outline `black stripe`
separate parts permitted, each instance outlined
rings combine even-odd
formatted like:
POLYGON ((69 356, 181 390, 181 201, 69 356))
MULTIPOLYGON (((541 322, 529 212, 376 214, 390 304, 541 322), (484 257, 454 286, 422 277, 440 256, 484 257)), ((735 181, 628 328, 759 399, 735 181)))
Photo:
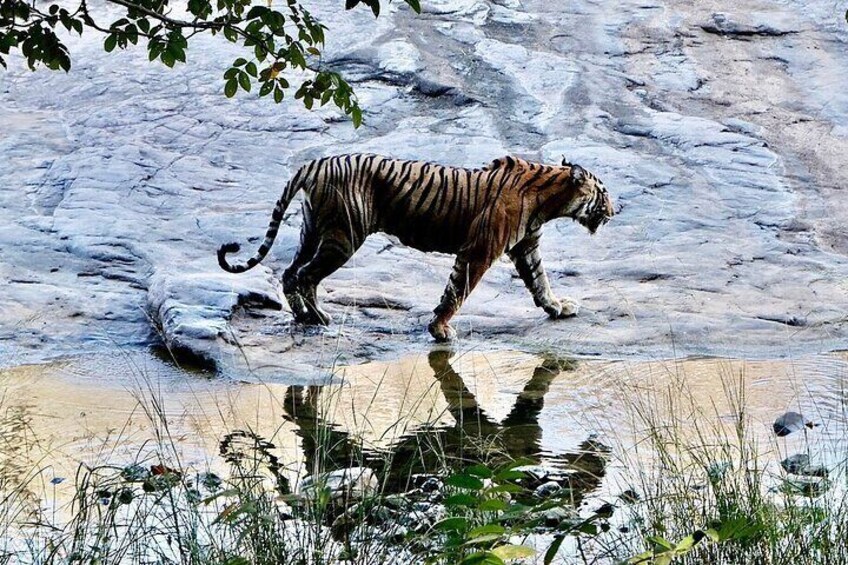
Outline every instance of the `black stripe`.
POLYGON ((436 173, 428 173, 429 179, 423 187, 420 196, 417 200, 414 206, 416 210, 420 210, 420 209, 426 201, 435 183, 436 177, 436 173))

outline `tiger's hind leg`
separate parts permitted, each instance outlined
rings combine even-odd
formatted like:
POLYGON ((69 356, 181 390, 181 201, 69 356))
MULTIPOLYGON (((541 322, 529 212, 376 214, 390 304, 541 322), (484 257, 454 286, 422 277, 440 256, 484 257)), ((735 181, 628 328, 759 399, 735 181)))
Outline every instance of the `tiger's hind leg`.
POLYGON ((310 323, 310 311, 306 304, 298 279, 298 271, 314 257, 320 241, 320 236, 316 229, 308 206, 303 206, 303 222, 300 237, 300 244, 290 265, 284 272, 282 279, 284 294, 296 321, 300 323, 310 323))
POLYGON ((349 235, 341 230, 333 230, 324 233, 312 258, 298 270, 297 275, 298 294, 302 297, 308 313, 304 318, 303 323, 328 325, 332 319, 317 305, 317 285, 325 278, 333 273, 345 264, 360 246, 362 242, 356 243, 350 239, 349 235))

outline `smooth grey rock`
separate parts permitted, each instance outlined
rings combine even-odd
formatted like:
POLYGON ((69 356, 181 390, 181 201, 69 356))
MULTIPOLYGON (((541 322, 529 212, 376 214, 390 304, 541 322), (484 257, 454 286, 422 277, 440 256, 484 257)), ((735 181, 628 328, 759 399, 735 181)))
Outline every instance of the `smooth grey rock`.
POLYGON ((411 477, 413 486, 414 485, 422 492, 426 494, 442 491, 444 488, 444 484, 442 480, 437 477, 420 474, 416 474, 411 477))
POLYGON ((798 32, 797 28, 791 27, 787 22, 788 18, 778 16, 777 18, 767 13, 749 13, 744 16, 751 22, 745 23, 737 20, 725 13, 714 13, 712 17, 712 21, 701 26, 704 31, 732 37, 750 37, 754 36, 771 37, 779 37, 798 32))
POLYGON ((802 475, 810 477, 816 477, 827 478, 829 472, 826 467, 819 465, 811 465, 810 458, 807 454, 794 454, 781 461, 781 466, 787 473, 791 474, 802 475))
POLYGON ((556 507, 546 509, 538 513, 542 519, 543 525, 547 528, 556 528, 565 522, 571 522, 579 519, 579 515, 575 509, 562 506, 554 506, 556 507))
POLYGON ((781 437, 786 436, 797 431, 803 430, 805 427, 811 429, 817 426, 817 425, 801 414, 793 411, 789 411, 778 417, 773 424, 773 430, 776 435, 781 437))
POLYGON ((549 481, 542 484, 535 489, 534 488, 533 494, 538 498, 544 499, 555 495, 564 489, 558 482, 549 481))
POLYGON ((407 527, 411 530, 418 533, 426 531, 433 525, 432 515, 421 511, 414 510, 409 512, 401 514, 398 518, 401 524, 407 527))

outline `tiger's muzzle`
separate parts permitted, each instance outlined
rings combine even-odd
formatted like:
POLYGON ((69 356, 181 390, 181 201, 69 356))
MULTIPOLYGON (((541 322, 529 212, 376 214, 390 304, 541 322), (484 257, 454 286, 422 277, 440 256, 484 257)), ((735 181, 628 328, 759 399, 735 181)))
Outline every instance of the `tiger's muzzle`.
POLYGON ((601 226, 609 222, 615 213, 612 203, 608 195, 604 194, 604 197, 600 199, 598 203, 578 220, 582 225, 587 228, 590 234, 595 234, 601 226))

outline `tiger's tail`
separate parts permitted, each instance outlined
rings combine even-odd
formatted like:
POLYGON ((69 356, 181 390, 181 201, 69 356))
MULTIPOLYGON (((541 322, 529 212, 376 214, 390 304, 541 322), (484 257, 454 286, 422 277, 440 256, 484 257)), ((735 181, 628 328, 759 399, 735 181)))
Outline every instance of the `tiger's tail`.
POLYGON ((287 186, 276 203, 269 226, 266 232, 264 240, 255 255, 242 264, 229 264, 225 256, 231 253, 237 253, 241 246, 237 243, 228 243, 221 246, 217 252, 218 263, 223 270, 232 273, 242 273, 254 267, 264 259, 270 250, 274 242, 285 211, 300 188, 300 174, 298 174, 287 186))

